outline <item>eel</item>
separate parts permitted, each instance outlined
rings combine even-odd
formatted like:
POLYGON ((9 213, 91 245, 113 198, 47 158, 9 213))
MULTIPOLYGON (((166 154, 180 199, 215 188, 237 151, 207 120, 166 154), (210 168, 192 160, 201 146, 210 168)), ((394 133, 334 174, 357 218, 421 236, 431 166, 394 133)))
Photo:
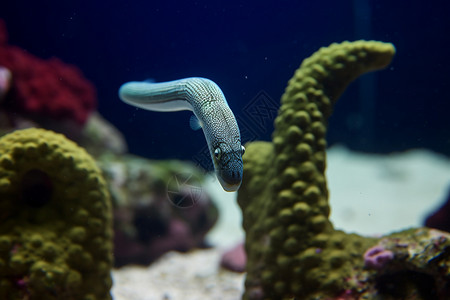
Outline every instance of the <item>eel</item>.
POLYGON ((218 85, 208 78, 192 77, 172 81, 156 83, 147 81, 141 82, 129 82, 122 85, 119 90, 119 96, 122 101, 133 106, 153 111, 174 111, 189 110, 193 112, 203 130, 211 156, 217 178, 224 190, 230 192, 237 191, 241 185, 243 174, 243 163, 242 156, 246 150, 241 142, 240 131, 235 117, 229 106, 223 93, 218 85))

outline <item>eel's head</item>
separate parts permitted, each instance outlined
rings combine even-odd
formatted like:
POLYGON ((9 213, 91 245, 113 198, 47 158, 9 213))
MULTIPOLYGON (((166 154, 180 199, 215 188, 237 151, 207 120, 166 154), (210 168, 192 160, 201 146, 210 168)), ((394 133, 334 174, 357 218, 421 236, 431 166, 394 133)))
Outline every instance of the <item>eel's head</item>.
POLYGON ((214 163, 217 177, 220 183, 225 191, 230 192, 237 191, 241 185, 243 174, 243 163, 242 156, 245 150, 244 146, 240 145, 239 149, 232 149, 227 144, 222 144, 214 149, 213 156, 214 163))

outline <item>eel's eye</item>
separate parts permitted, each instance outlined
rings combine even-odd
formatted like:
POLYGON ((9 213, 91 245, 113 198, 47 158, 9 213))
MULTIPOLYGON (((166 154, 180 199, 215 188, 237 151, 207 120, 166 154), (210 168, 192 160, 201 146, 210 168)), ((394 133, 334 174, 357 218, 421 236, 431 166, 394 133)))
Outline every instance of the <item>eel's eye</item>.
POLYGON ((245 148, 242 144, 241 149, 241 155, 244 155, 245 151, 245 148))
POLYGON ((221 155, 221 150, 220 148, 216 148, 214 151, 214 155, 217 160, 219 160, 221 155))

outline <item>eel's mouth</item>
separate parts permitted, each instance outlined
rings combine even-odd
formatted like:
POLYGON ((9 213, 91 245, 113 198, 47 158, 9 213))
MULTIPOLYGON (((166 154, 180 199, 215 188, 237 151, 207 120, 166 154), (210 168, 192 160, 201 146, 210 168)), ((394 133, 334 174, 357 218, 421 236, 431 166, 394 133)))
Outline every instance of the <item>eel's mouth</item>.
POLYGON ((218 178, 221 185, 225 191, 230 192, 234 192, 238 190, 240 188, 242 180, 242 176, 237 172, 235 172, 217 171, 217 178, 218 178))
POLYGON ((219 179, 220 182, 223 188, 226 192, 234 192, 238 190, 241 184, 242 183, 236 184, 229 184, 219 179))

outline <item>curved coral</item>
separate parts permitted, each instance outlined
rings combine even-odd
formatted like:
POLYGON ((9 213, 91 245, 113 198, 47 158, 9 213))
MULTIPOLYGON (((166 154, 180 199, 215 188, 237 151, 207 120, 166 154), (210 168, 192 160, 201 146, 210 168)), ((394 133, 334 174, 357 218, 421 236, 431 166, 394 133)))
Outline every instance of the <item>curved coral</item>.
POLYGON ((358 41, 331 45, 321 49, 305 60, 290 81, 282 100, 282 105, 276 119, 272 142, 253 142, 246 146, 247 150, 244 156, 244 179, 238 195, 238 201, 243 211, 244 227, 246 234, 247 270, 245 299, 450 299, 450 234, 424 228, 408 230, 377 239, 364 237, 335 230, 329 219, 328 193, 325 176, 326 158, 326 124, 334 103, 350 82, 364 72, 383 68, 389 64, 395 52, 393 45, 374 41, 358 41))
POLYGON ((246 249, 248 256, 246 290, 245 299, 282 299, 295 296, 299 299, 308 299, 319 293, 331 295, 347 285, 344 281, 351 275, 351 271, 356 259, 361 265, 362 261, 361 251, 373 244, 373 240, 361 238, 355 235, 347 235, 334 229, 328 218, 330 209, 327 200, 328 196, 325 175, 326 124, 334 103, 349 83, 364 72, 383 68, 389 64, 395 52, 393 45, 374 41, 358 41, 331 45, 318 51, 309 58, 305 59, 290 81, 282 98, 279 113, 275 121, 275 129, 272 143, 260 142, 248 144, 244 160, 244 179, 238 195, 238 200, 244 214, 244 226, 247 238, 246 249))
POLYGON ((111 206, 108 192, 103 178, 93 159, 82 149, 62 135, 40 129, 27 129, 13 132, 0 139, 0 299, 110 299, 109 291, 111 286, 110 270, 112 263, 112 245, 111 206))

